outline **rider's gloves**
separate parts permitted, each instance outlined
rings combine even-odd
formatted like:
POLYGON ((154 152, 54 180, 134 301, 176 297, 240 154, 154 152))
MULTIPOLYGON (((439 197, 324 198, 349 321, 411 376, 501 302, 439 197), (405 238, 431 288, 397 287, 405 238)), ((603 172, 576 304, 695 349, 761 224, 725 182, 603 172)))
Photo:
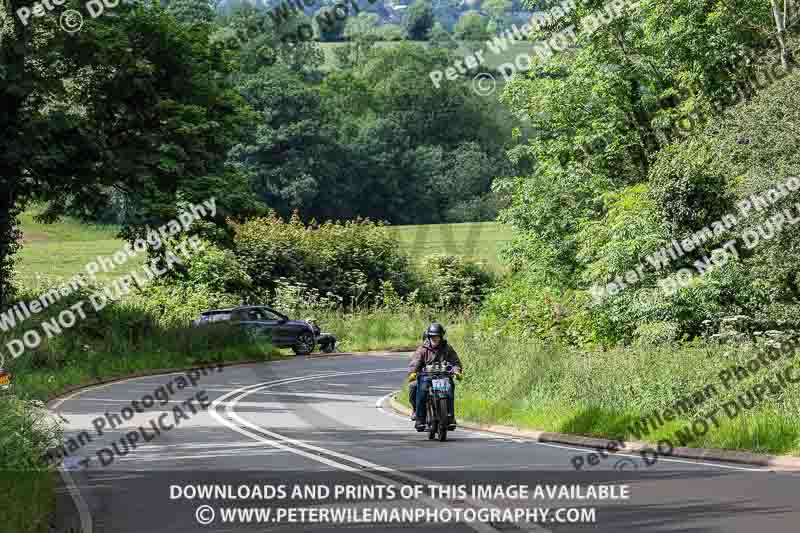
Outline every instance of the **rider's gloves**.
POLYGON ((417 374, 415 371, 408 376, 408 382, 410 383, 417 380, 417 374))
POLYGON ((455 374, 455 378, 460 381, 463 379, 463 371, 462 371, 455 374))

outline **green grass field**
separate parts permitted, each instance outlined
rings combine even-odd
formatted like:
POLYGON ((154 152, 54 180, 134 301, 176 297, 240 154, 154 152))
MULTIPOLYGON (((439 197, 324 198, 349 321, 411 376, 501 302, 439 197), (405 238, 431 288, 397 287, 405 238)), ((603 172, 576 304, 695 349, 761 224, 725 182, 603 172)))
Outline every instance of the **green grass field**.
MULTIPOLYGON (((53 224, 41 224, 34 221, 34 213, 28 212, 20 217, 23 240, 23 245, 19 255, 20 262, 16 268, 17 278, 23 285, 33 288, 43 286, 49 281, 68 279, 85 269, 86 265, 100 256, 110 256, 122 249, 126 242, 116 238, 118 227, 88 225, 69 219, 53 224)), ((101 281, 109 281, 132 271, 145 262, 143 253, 110 272, 100 272, 97 277, 101 281)))
MULTIPOLYGON (((24 285, 31 288, 41 287, 50 281, 67 279, 84 270, 86 264, 100 256, 109 256, 123 248, 125 242, 116 238, 117 227, 113 226, 90 226, 71 220, 65 220, 55 224, 41 224, 34 222, 32 213, 26 213, 21 218, 21 228, 23 232, 23 246, 19 256, 20 262, 17 268, 17 279, 24 285)), ((496 271, 503 270, 498 258, 499 249, 512 238, 511 230, 497 222, 430 225, 400 226, 389 227, 391 231, 396 233, 402 245, 413 257, 441 253, 463 256, 482 262, 489 268, 496 271)), ((100 281, 110 281, 135 269, 143 263, 143 253, 111 272, 97 274, 100 281)))
POLYGON ((426 225, 393 226, 389 229, 394 232, 405 250, 414 258, 440 253, 459 256, 483 263, 486 268, 496 271, 502 271, 503 267, 499 259, 499 253, 503 246, 511 240, 513 236, 511 229, 499 223, 493 222, 469 223, 426 225))

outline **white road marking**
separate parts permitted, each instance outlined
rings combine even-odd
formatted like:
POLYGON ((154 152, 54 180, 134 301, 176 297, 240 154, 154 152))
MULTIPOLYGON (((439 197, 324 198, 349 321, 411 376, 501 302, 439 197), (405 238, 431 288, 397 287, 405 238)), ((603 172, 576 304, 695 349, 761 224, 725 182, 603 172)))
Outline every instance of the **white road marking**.
POLYGON ((65 468, 59 467, 59 472, 74 502, 79 513, 82 533, 93 533, 93 521, 88 506, 72 476, 65 468))
MULTIPOLYGON (((304 397, 320 399, 340 400, 359 401, 370 401, 374 396, 351 395, 343 394, 319 393, 299 393, 275 391, 259 391, 257 394, 271 396, 285 396, 304 397)), ((257 393, 253 392, 252 395, 257 393)))
MULTIPOLYGON (((70 472, 60 465, 58 470, 63 479, 79 513, 82 533, 93 533, 93 520, 87 503, 81 493, 70 472)), ((66 402, 86 392, 100 390, 116 385, 142 379, 150 376, 142 376, 140 377, 130 378, 75 391, 57 400, 50 406, 50 410, 56 415, 59 415, 57 409, 66 402)), ((186 371, 178 371, 166 374, 160 374, 154 377, 176 375, 185 375, 186 371)))
MULTIPOLYGON (((179 460, 206 459, 220 457, 231 457, 231 452, 219 454, 176 455, 171 455, 167 457, 163 456, 154 456, 139 454, 135 456, 116 458, 114 462, 121 463, 130 463, 179 460)), ((255 443, 261 450, 254 452, 236 452, 236 457, 249 457, 270 455, 282 453, 280 450, 271 450, 265 449, 260 443, 255 443)))
MULTIPOLYGON (((335 461, 288 446, 290 444, 338 458, 368 468, 406 479, 422 485, 439 485, 435 481, 409 474, 355 457, 317 446, 273 432, 247 421, 236 414, 234 409, 238 401, 255 392, 282 384, 267 382, 247 387, 224 396, 212 403, 212 416, 216 417, 220 423, 233 430, 270 445, 280 448, 321 463, 395 486, 401 486, 392 479, 351 467, 335 461), (268 439, 250 432, 230 423, 218 414, 214 405, 240 393, 237 398, 231 400, 225 410, 226 415, 240 424, 271 437, 276 440, 268 439)), ((395 372, 406 372, 406 367, 401 369, 346 372, 340 372, 342 376, 395 372)), ((480 532, 495 532, 498 531, 487 524, 471 521, 468 526, 480 532)), ((481 500, 466 498, 462 501, 476 507, 497 509, 497 507, 481 500)), ((521 529, 550 533, 550 531, 535 524, 517 524, 521 529)), ((451 508, 424 496, 421 500, 436 507, 451 508)), ((311 376, 302 376, 295 381, 308 381, 320 378, 311 376)))

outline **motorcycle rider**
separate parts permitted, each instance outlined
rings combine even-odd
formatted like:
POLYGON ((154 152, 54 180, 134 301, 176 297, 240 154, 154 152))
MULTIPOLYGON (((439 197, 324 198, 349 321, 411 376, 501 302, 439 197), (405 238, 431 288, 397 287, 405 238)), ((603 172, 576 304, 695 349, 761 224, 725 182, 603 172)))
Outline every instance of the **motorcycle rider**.
MULTIPOLYGON (((424 431, 427 395, 431 384, 431 377, 418 375, 424 367, 435 362, 446 362, 453 366, 453 371, 456 378, 460 380, 463 376, 462 365, 457 353, 444 338, 446 331, 441 324, 435 322, 430 324, 426 332, 427 339, 416 351, 412 357, 408 367, 409 373, 408 378, 409 382, 416 381, 416 393, 415 412, 417 416, 415 427, 416 431, 424 431)), ((451 386, 448 401, 448 423, 449 429, 454 429, 456 424, 454 413, 454 384, 451 378, 451 386)))

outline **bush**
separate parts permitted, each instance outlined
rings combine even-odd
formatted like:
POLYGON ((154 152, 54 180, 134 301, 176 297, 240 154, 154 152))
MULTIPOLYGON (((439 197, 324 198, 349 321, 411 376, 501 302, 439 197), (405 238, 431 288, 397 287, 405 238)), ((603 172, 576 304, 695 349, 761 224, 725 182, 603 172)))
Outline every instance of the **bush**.
POLYGON ((150 316, 154 317, 154 322, 167 327, 172 326, 188 326, 192 321, 197 319, 200 313, 205 310, 235 307, 242 303, 241 297, 233 294, 215 292, 208 286, 200 284, 196 285, 181 281, 175 281, 168 283, 150 285, 143 292, 140 298, 141 310, 150 316))
POLYGON ((422 275, 424 286, 424 293, 423 300, 434 309, 442 309, 461 310, 467 308, 473 308, 481 304, 485 296, 489 293, 496 283, 494 275, 485 270, 478 264, 466 261, 456 256, 439 254, 425 257, 422 262, 422 275))
POLYGON ((277 282, 274 297, 271 301, 272 307, 290 317, 298 317, 310 315, 316 315, 339 308, 342 299, 330 292, 325 295, 320 295, 319 291, 302 283, 293 283, 281 277, 277 282))
POLYGON ((254 219, 235 226, 235 254, 253 282, 254 291, 261 297, 268 296, 271 301, 276 295, 282 278, 298 286, 316 290, 321 295, 333 294, 342 298, 343 304, 356 307, 379 302, 382 282, 390 280, 400 295, 409 294, 414 288, 413 275, 408 257, 401 251, 398 240, 381 224, 362 219, 341 223, 303 224, 296 215, 287 223, 277 216, 254 219))

